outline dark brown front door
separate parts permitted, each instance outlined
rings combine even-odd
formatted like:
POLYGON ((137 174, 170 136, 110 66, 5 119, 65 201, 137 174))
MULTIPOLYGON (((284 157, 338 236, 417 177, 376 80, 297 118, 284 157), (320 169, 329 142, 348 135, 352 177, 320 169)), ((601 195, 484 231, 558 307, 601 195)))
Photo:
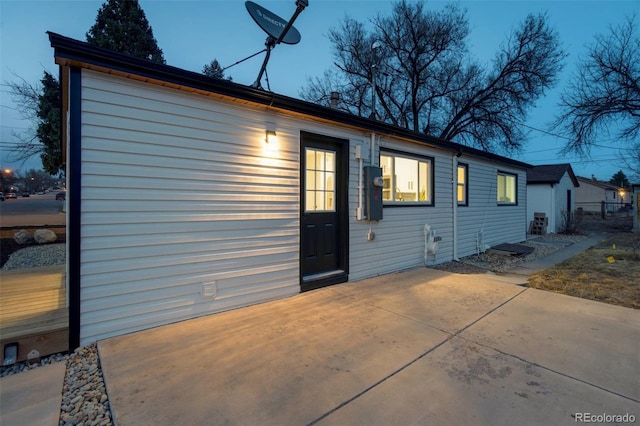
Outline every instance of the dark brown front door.
POLYGON ((348 167, 344 153, 348 148, 348 141, 306 133, 302 133, 301 141, 301 286, 303 291, 347 281, 347 244, 348 240, 347 219, 347 179, 348 167))

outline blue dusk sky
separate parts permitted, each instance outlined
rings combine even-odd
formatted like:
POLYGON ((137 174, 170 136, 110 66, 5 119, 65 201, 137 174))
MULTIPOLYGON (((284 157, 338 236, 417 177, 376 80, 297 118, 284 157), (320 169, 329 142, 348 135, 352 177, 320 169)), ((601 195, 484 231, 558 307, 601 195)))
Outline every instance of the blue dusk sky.
MULTIPOLYGON (((572 163, 575 174, 607 180, 620 169, 630 175, 621 159, 619 146, 613 135, 603 138, 587 159, 574 156, 560 156, 559 151, 565 141, 557 135, 544 133, 557 112, 559 96, 575 69, 578 59, 586 54, 586 45, 593 43, 596 33, 607 34, 610 26, 622 23, 626 17, 640 10, 640 0, 610 1, 555 1, 515 0, 493 1, 476 0, 458 2, 467 12, 471 30, 469 41, 471 53, 480 61, 489 66, 498 48, 513 28, 530 13, 547 12, 552 26, 558 31, 568 57, 556 87, 548 92, 530 112, 527 123, 529 135, 523 151, 511 157, 532 164, 572 163)), ((12 133, 25 130, 31 123, 20 118, 5 82, 18 80, 18 76, 34 84, 41 78, 44 70, 59 75, 45 31, 50 31, 82 41, 91 26, 103 1, 22 1, 0 0, 0 167, 21 170, 42 168, 38 157, 23 163, 10 162, 8 150, 16 140, 12 133)), ((139 0, 168 65, 201 73, 203 66, 215 58, 225 67, 263 49, 266 36, 247 12, 243 0, 207 0, 195 1, 161 0, 139 0)), ((346 15, 365 22, 379 14, 389 16, 393 2, 378 0, 309 0, 309 5, 296 20, 295 25, 303 37, 298 45, 279 45, 274 49, 267 69, 271 91, 299 99, 301 89, 310 78, 317 77, 333 66, 332 50, 327 35, 346 15)), ((225 71, 236 83, 250 85, 255 81, 265 54, 261 54, 225 71)), ((295 9, 295 0, 266 1, 254 1, 288 21, 295 9)), ((441 9, 447 2, 438 0, 427 1, 428 8, 441 9)))

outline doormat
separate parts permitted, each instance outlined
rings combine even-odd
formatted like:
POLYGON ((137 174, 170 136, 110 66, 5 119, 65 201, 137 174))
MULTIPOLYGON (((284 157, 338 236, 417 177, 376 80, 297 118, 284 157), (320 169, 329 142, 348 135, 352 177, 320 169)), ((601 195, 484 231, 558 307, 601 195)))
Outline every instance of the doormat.
POLYGON ((501 254, 506 254, 514 256, 524 256, 529 254, 533 252, 534 248, 532 247, 516 244, 503 243, 492 247, 490 250, 494 251, 501 252, 501 254))

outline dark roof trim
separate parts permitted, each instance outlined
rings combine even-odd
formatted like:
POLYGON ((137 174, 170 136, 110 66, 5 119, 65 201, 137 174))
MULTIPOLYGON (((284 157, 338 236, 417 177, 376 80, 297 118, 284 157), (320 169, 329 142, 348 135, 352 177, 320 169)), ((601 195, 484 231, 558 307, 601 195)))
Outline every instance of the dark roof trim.
POLYGON ((51 32, 47 32, 55 57, 75 62, 113 70, 218 94, 332 121, 391 136, 396 136, 439 148, 492 160, 526 169, 532 166, 529 164, 477 149, 394 126, 381 122, 357 116, 330 108, 229 81, 212 79, 202 74, 134 57, 118 52, 98 47, 51 32))
POLYGON ((579 183, 569 163, 560 164, 540 165, 534 166, 527 170, 527 184, 558 184, 566 172, 575 187, 580 187, 579 183))

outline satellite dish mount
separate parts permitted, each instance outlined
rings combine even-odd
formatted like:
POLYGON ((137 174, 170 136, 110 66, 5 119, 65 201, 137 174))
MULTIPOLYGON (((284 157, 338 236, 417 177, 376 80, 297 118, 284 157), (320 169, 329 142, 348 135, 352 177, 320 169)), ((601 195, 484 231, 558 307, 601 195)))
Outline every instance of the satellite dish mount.
POLYGON ((265 74, 267 65, 270 58, 271 50, 280 43, 291 44, 296 44, 300 41, 301 36, 297 29, 293 27, 293 23, 301 12, 308 6, 308 0, 296 0, 296 9, 290 20, 286 21, 263 7, 251 1, 246 1, 245 5, 249 13, 254 20, 268 35, 265 42, 266 54, 258 76, 252 87, 262 89, 261 82, 263 74, 265 74))

